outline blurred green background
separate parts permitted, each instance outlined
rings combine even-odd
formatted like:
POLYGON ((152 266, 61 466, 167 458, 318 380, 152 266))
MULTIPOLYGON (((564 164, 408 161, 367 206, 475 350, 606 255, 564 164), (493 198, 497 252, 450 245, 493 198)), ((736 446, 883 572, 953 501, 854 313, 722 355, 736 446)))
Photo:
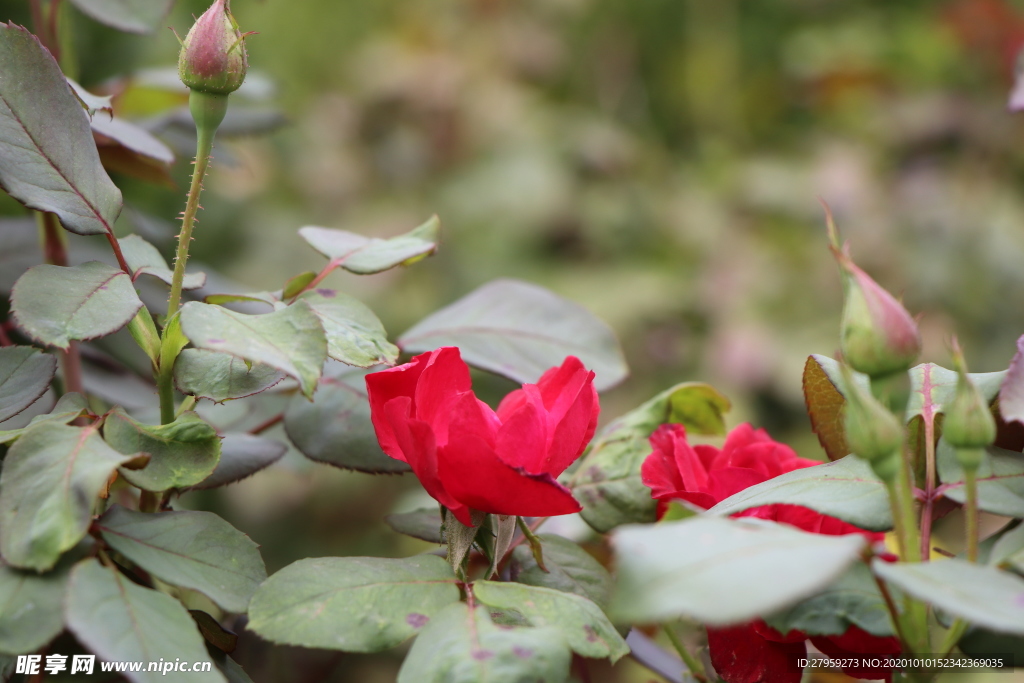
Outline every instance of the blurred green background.
MULTIPOLYGON (((1016 53, 1024 42, 1024 3, 1005 0, 434 0, 234 0, 231 7, 243 30, 260 32, 248 41, 251 68, 268 78, 288 123, 271 134, 220 141, 192 255, 246 288, 274 290, 299 271, 320 269, 324 261, 295 235, 301 225, 318 225, 383 236, 405 232, 436 212, 443 221, 443 245, 437 256, 404 270, 363 278, 336 272, 328 282, 367 301, 394 337, 428 313, 498 276, 530 279, 586 306, 617 330, 633 376, 601 399, 605 421, 680 380, 710 381, 733 400, 732 424, 751 420, 808 457, 823 458, 804 413, 799 377, 807 354, 835 352, 841 303, 839 278, 826 246, 821 198, 829 203, 858 263, 920 315, 927 360, 948 364, 948 338, 957 333, 974 372, 1005 369, 1024 326, 1024 140, 1020 117, 1006 111, 1016 53)), ((418 487, 412 477, 372 477, 333 470, 291 454, 277 467, 221 492, 183 499, 183 504, 216 509, 262 544, 269 571, 306 556, 410 553, 426 547, 389 531, 381 518, 397 506, 415 506, 418 487)), ((65 66, 94 91, 140 68, 173 66, 178 45, 170 30, 139 38, 109 30, 65 7, 64 20, 75 47, 65 66)), ((276 648, 245 638, 239 656, 256 681, 392 681, 402 653, 369 657, 276 648)), ((155 233, 169 236, 184 195, 190 159, 178 159, 173 189, 115 175, 130 208, 157 219, 155 233)), ((628 662, 615 668, 594 667, 594 681, 649 681, 656 677, 628 662)), ((183 36, 205 1, 181 0, 167 21, 183 36)), ((512 387, 504 380, 479 376, 480 393, 495 400, 512 387)), ((28 24, 26 1, 0 1, 5 17, 28 24)), ((144 120, 148 100, 122 101, 123 113, 144 120)))

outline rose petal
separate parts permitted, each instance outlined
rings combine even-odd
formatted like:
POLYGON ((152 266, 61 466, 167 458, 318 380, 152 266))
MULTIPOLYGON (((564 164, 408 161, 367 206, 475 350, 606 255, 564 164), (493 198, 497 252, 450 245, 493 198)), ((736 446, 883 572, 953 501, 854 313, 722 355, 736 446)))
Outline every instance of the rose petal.
POLYGON ((751 623, 727 628, 707 628, 709 652, 712 663, 718 675, 728 683, 800 683, 803 673, 796 660, 807 656, 805 642, 791 643, 773 642, 760 636, 751 623))

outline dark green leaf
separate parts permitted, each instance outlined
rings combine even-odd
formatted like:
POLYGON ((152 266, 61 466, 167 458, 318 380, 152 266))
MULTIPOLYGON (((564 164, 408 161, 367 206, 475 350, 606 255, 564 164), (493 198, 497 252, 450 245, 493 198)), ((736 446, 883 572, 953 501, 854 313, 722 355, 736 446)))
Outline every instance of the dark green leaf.
MULTIPOLYGON (((211 662, 211 672, 188 672, 188 680, 205 683, 226 683, 225 678, 212 664, 196 625, 186 610, 174 599, 162 593, 137 585, 118 572, 103 566, 94 558, 78 564, 72 571, 65 610, 67 627, 81 643, 105 661, 141 661, 145 662, 170 661, 211 662)), ((139 683, 165 683, 168 679, 162 672, 144 671, 126 673, 129 680, 139 683)))
POLYGON ((595 386, 602 391, 618 384, 627 376, 628 370, 617 339, 610 328, 586 309, 543 288, 517 280, 503 279, 490 282, 450 305, 430 315, 403 334, 398 341, 399 347, 409 353, 425 352, 444 346, 458 346, 466 363, 506 376, 518 382, 536 382, 548 368, 560 365, 568 355, 577 356, 587 368, 595 372, 595 386))
POLYGON ((86 534, 97 497, 118 466, 131 459, 133 455, 123 455, 110 448, 100 437, 96 426, 71 428, 50 420, 29 427, 7 452, 0 477, 0 549, 5 560, 13 566, 43 571, 53 567, 62 553, 77 544, 86 534))
POLYGON ((56 369, 56 358, 31 347, 13 346, 0 349, 0 422, 9 419, 31 405, 47 391, 56 369))
POLYGON ((603 533, 621 524, 654 521, 655 505, 650 489, 641 482, 640 467, 652 450, 647 437, 659 426, 671 422, 681 422, 694 434, 719 434, 724 432, 723 412, 729 409, 729 402, 709 385, 697 383, 682 383, 662 392, 639 407, 614 420, 598 435, 589 451, 580 462, 569 483, 575 496, 584 507, 582 517, 594 529, 603 533))
POLYGON ((299 230, 299 235, 316 250, 350 272, 358 274, 371 274, 414 262, 431 254, 436 250, 439 236, 440 223, 435 215, 424 224, 405 234, 391 239, 370 238, 346 231, 310 226, 299 230))
POLYGON ((1007 655, 1009 660, 1006 664, 1007 667, 1024 668, 1024 637, 998 633, 978 628, 970 628, 957 643, 958 648, 965 654, 981 658, 989 657, 995 653, 1007 655))
MULTIPOLYGON (((133 273, 133 279, 137 279, 141 275, 150 275, 168 284, 172 282, 173 272, 156 247, 137 235, 130 235, 118 240, 120 246, 125 259, 133 273)), ((200 272, 185 275, 182 284, 182 289, 189 290, 203 287, 206 281, 206 275, 200 272)))
POLYGON ((90 127, 89 118, 50 54, 30 32, 13 24, 0 24, 0 74, 18 74, 18 78, 0 79, 0 185, 12 196, 30 208, 57 214, 65 228, 80 234, 112 234, 112 226, 121 209, 121 194, 102 167, 90 127))
POLYGON ((215 651, 212 655, 214 662, 226 679, 228 683, 254 683, 248 675, 241 666, 225 653, 215 651))
POLYGON ((135 33, 150 33, 157 28, 170 10, 173 0, 71 0, 76 7, 97 21, 123 31, 135 33))
POLYGON ((384 327, 371 310, 359 301, 347 295, 328 289, 320 288, 302 295, 299 299, 308 303, 323 325, 328 343, 328 355, 332 358, 347 364, 364 368, 384 363, 393 364, 399 355, 399 349, 389 342, 384 327))
POLYGON ((64 267, 44 264, 32 268, 19 278, 13 289, 11 303, 18 324, 29 336, 45 344, 67 349, 71 340, 88 340, 110 334, 123 327, 133 318, 142 305, 129 277, 122 271, 97 261, 92 261, 76 267, 64 267))
POLYGON ((506 582, 476 581, 472 587, 475 597, 486 605, 500 609, 518 611, 535 627, 551 626, 556 628, 572 649, 582 656, 593 658, 610 658, 613 663, 629 652, 629 648, 599 607, 587 598, 553 589, 506 582))
POLYGON ((145 490, 156 491, 192 486, 201 482, 213 472, 219 460, 220 439, 215 429, 193 412, 186 412, 169 424, 152 426, 136 421, 118 409, 107 418, 104 428, 104 438, 115 450, 125 454, 145 453, 152 456, 149 464, 141 470, 121 469, 121 475, 132 484, 145 490))
POLYGON ((270 366, 257 363, 247 364, 242 358, 225 353, 200 349, 184 349, 177 358, 174 368, 174 379, 176 387, 183 393, 219 402, 247 397, 271 388, 283 379, 285 374, 270 366))
POLYGON ((288 566, 272 576, 259 589, 250 603, 248 628, 271 642, 309 647, 359 652, 370 652, 390 648, 415 634, 445 605, 459 600, 460 594, 450 566, 441 558, 430 554, 401 559, 356 557, 305 559, 288 566))
POLYGON ((242 480, 278 461, 287 452, 287 447, 278 441, 242 433, 229 433, 222 438, 220 459, 214 472, 191 489, 207 489, 219 487, 242 480))
POLYGON ((232 652, 237 648, 238 635, 228 630, 209 614, 200 610, 190 609, 189 612, 199 629, 205 641, 214 647, 209 649, 212 654, 217 650, 224 652, 232 652))
MULTIPOLYGON (((976 474, 980 510, 1013 517, 1024 517, 1024 456, 1020 453, 990 446, 986 452, 976 474)), ((945 485, 940 488, 942 494, 954 501, 962 504, 966 500, 963 471, 956 458, 955 450, 946 443, 945 439, 939 439, 936 456, 939 478, 945 485)))
POLYGON ((738 624, 785 609, 829 586, 858 558, 866 542, 861 535, 831 536, 806 533, 784 525, 750 520, 735 520, 703 516, 680 521, 648 526, 628 526, 615 531, 613 536, 617 573, 617 588, 612 607, 613 615, 624 621, 644 623, 660 622, 686 616, 710 625, 738 624))
POLYGON ((522 545, 513 550, 512 569, 514 580, 522 584, 545 587, 582 596, 594 602, 603 609, 607 608, 613 585, 611 575, 600 563, 576 543, 558 535, 542 534, 538 536, 541 542, 546 572, 539 567, 529 547, 522 545))
POLYGON ((923 563, 888 563, 876 559, 872 565, 873 571, 885 581, 945 612, 979 626, 1000 632, 1024 635, 1024 579, 993 567, 975 564, 959 559, 946 559, 923 563))
POLYGON ((798 469, 750 487, 720 502, 710 510, 710 514, 729 515, 758 506, 779 503, 803 506, 824 514, 838 518, 866 530, 883 531, 892 529, 892 518, 885 485, 873 473, 868 462, 853 455, 849 455, 838 460, 817 466, 798 469))
POLYGON ((486 608, 479 606, 472 610, 462 602, 449 606, 438 614, 416 640, 399 673, 398 683, 480 683, 484 681, 499 683, 563 683, 569 678, 570 650, 557 629, 549 627, 533 628, 504 628, 493 624, 486 608))
POLYGON ((343 468, 372 473, 401 473, 410 469, 406 463, 391 458, 381 452, 371 420, 364 378, 368 372, 340 365, 328 368, 311 403, 298 396, 292 400, 285 414, 285 429, 291 442, 310 459, 343 468))
POLYGON ((284 309, 261 315, 246 315, 233 312, 221 307, 197 302, 189 302, 182 307, 180 317, 182 331, 196 347, 230 354, 254 363, 261 363, 277 369, 298 380, 303 393, 312 398, 327 355, 327 343, 322 324, 307 303, 300 301, 284 309))
POLYGON ((439 509, 435 508, 421 509, 406 513, 389 514, 383 520, 396 532, 433 543, 442 543, 441 532, 441 526, 442 522, 439 509))
POLYGON ((134 563, 166 582, 203 593, 226 611, 244 613, 251 597, 267 574, 256 543, 214 513, 188 511, 148 514, 113 506, 97 523, 105 542, 134 563))
POLYGON ((63 606, 66 586, 73 563, 66 557, 55 569, 45 574, 15 569, 0 563, 0 652, 15 654, 35 652, 55 638, 64 629, 63 606))

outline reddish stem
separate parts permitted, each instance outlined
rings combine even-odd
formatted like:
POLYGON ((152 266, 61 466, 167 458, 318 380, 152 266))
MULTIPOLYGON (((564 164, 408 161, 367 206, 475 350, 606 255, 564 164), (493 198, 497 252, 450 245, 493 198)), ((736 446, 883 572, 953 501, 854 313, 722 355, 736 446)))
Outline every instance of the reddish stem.
POLYGON ((921 392, 925 398, 922 417, 924 422, 925 434, 926 479, 923 500, 923 506, 921 518, 921 560, 927 562, 931 556, 930 547, 930 540, 933 521, 933 508, 936 497, 936 489, 935 435, 934 431, 935 413, 935 406, 931 399, 931 392, 933 388, 931 374, 931 366, 926 364, 923 369, 923 379, 921 392))
POLYGON ((111 246, 120 268, 131 277, 132 272, 125 259, 122 252, 117 239, 112 233, 107 233, 106 236, 111 246))
POLYGON ((0 326, 0 347, 12 346, 14 345, 12 341, 5 330, 6 324, 0 326))
POLYGON ((249 434, 254 435, 258 435, 283 421, 284 417, 284 413, 282 412, 268 419, 249 430, 249 434))
MULTIPOLYGON (((67 253, 61 229, 56 215, 45 211, 41 216, 43 231, 43 244, 46 260, 53 265, 64 267, 68 264, 67 253)), ((70 341, 68 349, 60 353, 62 361, 65 393, 74 392, 84 394, 84 388, 82 378, 82 365, 78 341, 70 341)))

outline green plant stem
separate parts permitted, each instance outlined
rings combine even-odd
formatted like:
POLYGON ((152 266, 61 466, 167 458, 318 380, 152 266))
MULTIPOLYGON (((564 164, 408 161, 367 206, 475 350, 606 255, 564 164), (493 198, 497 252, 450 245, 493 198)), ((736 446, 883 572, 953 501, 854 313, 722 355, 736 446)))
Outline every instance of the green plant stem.
POLYGON ((921 562, 920 537, 917 516, 915 512, 913 488, 911 482, 912 477, 909 457, 902 457, 902 464, 897 477, 897 499, 899 503, 899 510, 905 534, 906 555, 900 559, 911 562, 921 562))
POLYGON ((708 680, 705 670, 701 664, 688 650, 668 623, 662 626, 664 632, 681 658, 693 677, 699 681, 704 682, 708 680))
POLYGON ((169 424, 175 420, 176 413, 173 380, 173 360, 167 365, 170 367, 161 366, 157 379, 158 391, 161 415, 161 424, 169 424))
POLYGON ((965 517, 967 557, 970 562, 974 563, 978 562, 979 542, 979 520, 978 497, 976 469, 965 469, 965 486, 966 498, 965 517))

